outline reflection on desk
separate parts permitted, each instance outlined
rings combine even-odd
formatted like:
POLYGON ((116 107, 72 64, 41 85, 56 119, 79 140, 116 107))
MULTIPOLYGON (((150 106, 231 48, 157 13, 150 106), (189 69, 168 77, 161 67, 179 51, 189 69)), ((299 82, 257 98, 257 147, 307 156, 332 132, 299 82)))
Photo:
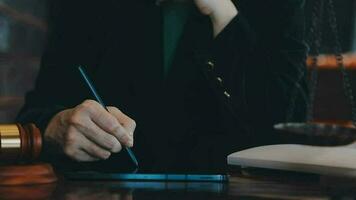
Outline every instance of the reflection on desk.
POLYGON ((0 199, 3 200, 31 200, 35 200, 50 199, 53 195, 56 188, 56 184, 42 184, 44 185, 23 186, 0 186, 0 199))
POLYGON ((330 199, 332 197, 356 197, 356 187, 340 188, 335 187, 335 182, 329 180, 328 185, 321 184, 320 180, 314 176, 304 175, 299 175, 289 176, 281 174, 271 174, 268 176, 260 174, 253 175, 240 174, 232 176, 229 183, 199 183, 177 182, 115 182, 95 181, 91 182, 71 181, 62 179, 55 185, 47 185, 15 187, 0 187, 0 199, 22 200, 25 199, 49 199, 72 200, 104 200, 108 199, 115 200, 149 200, 153 199, 162 200, 167 199, 171 200, 192 199, 217 200, 232 199, 330 199))

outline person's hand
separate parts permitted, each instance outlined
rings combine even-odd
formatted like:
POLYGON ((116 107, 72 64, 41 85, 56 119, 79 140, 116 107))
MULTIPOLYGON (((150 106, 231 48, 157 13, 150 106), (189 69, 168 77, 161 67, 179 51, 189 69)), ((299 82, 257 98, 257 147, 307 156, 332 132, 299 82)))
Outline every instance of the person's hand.
POLYGON ((64 110, 53 117, 46 129, 44 136, 45 142, 53 143, 57 144, 64 153, 71 158, 77 161, 95 161, 109 158, 112 153, 120 152, 123 146, 132 147, 133 145, 133 136, 136 125, 135 121, 123 113, 118 109, 114 107, 108 107, 109 113, 98 103, 92 100, 87 100, 73 109, 64 110))
MULTIPOLYGON (((213 25, 214 31, 214 36, 217 36, 229 23, 238 13, 238 11, 232 0, 191 0, 190 1, 194 1, 196 5, 202 14, 210 17, 213 25)), ((189 1, 189 0, 156 0, 157 5, 159 5, 164 2, 181 2, 189 1)))
POLYGON ((238 13, 238 11, 236 7, 231 0, 194 0, 201 13, 210 17, 213 24, 214 30, 214 36, 217 36, 229 23, 238 13))

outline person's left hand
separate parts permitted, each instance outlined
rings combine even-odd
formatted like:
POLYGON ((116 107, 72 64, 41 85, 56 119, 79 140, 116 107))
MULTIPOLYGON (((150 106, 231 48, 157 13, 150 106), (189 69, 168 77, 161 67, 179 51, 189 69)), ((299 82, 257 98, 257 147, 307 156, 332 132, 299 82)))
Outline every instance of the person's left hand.
MULTIPOLYGON (((190 1, 194 1, 196 5, 202 14, 205 15, 209 16, 212 22, 214 30, 214 37, 218 35, 228 24, 238 13, 238 11, 232 0, 190 0, 190 1)), ((170 2, 168 1, 177 2, 182 2, 187 1, 189 0, 156 0, 157 5, 158 5, 164 2, 170 2)))
POLYGON ((221 9, 226 6, 226 3, 231 3, 231 0, 194 0, 195 3, 198 8, 202 14, 211 16, 212 15, 217 12, 220 12, 221 9))
POLYGON ((231 0, 194 0, 195 3, 198 8, 202 14, 207 15, 210 17, 213 24, 214 30, 214 36, 217 36, 228 24, 238 13, 238 11, 236 7, 231 0))

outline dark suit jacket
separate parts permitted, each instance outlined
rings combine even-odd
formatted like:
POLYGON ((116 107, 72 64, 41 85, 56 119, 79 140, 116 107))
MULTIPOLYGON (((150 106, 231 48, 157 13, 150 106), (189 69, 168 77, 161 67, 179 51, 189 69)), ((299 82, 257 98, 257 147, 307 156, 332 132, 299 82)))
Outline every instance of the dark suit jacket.
MULTIPOLYGON (((73 1, 61 0, 53 3, 50 15, 50 34, 35 89, 27 94, 26 103, 18 117, 19 122, 34 122, 44 131, 50 119, 61 110, 74 107, 84 100, 92 97, 75 68, 79 65, 86 66, 106 104, 116 106, 137 121, 134 151, 137 155, 143 169, 147 171, 156 170, 226 170, 226 156, 231 152, 258 145, 274 143, 278 143, 278 135, 272 131, 273 124, 286 121, 288 110, 293 110, 290 120, 299 121, 304 119, 307 95, 304 76, 305 70, 304 62, 307 54, 307 48, 303 41, 304 29, 303 6, 302 0, 276 0, 270 1, 248 0, 238 0, 237 4, 240 14, 213 40, 211 23, 207 17, 200 15, 197 9, 191 16, 177 50, 173 67, 167 77, 163 77, 162 38, 162 10, 150 1, 138 0, 122 1, 108 0, 104 2, 93 0, 88 1, 80 0, 73 1), (295 109, 289 109, 292 96, 296 96, 295 101, 295 109)), ((126 153, 119 153, 107 161, 92 163, 95 167, 125 167, 124 158, 126 153)))

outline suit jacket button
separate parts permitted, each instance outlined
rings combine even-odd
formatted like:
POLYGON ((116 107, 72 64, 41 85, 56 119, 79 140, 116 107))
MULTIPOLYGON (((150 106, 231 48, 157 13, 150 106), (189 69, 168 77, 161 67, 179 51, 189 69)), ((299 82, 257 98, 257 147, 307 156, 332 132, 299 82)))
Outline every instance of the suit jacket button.
POLYGON ((224 95, 228 98, 230 98, 232 96, 226 91, 225 90, 224 95))
POLYGON ((215 65, 212 61, 208 61, 207 63, 209 70, 214 70, 215 66, 215 65))

